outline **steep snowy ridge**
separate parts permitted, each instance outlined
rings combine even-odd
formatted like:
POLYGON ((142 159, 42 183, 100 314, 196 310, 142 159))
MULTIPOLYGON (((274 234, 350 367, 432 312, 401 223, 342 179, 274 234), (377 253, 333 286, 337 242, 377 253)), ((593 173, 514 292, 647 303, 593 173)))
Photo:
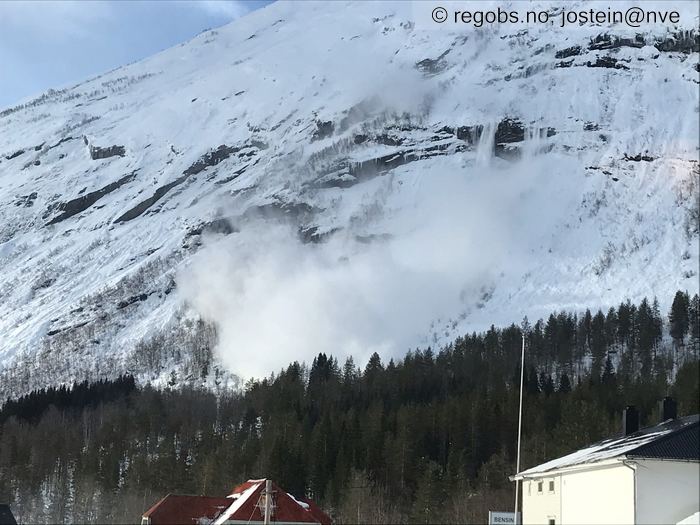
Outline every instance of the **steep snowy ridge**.
MULTIPOLYGON (((208 256, 206 250, 261 224, 289 224, 308 249, 342 239, 350 258, 362 245, 389 246, 420 230, 424 217, 431 216, 426 250, 444 251, 456 241, 433 239, 441 228, 459 236, 464 223, 467 248, 454 256, 466 275, 436 260, 429 276, 449 275, 437 297, 414 299, 435 306, 430 317, 410 309, 415 332, 384 346, 387 352, 406 350, 406 345, 442 341, 461 331, 542 315, 556 309, 612 305, 624 297, 655 296, 666 302, 677 288, 697 291, 700 170, 698 163, 698 33, 691 3, 681 3, 681 26, 638 29, 529 27, 417 29, 410 3, 277 3, 145 60, 0 112, 0 398, 39 386, 131 371, 144 380, 222 384, 231 379, 210 361, 209 350, 217 338, 199 316, 220 326, 234 312, 204 312, 193 295, 180 287, 182 271, 208 256)), ((274 360, 238 370, 235 358, 226 363, 235 373, 267 373, 284 363, 274 360)), ((389 318, 386 330, 399 330, 401 322, 389 318)))

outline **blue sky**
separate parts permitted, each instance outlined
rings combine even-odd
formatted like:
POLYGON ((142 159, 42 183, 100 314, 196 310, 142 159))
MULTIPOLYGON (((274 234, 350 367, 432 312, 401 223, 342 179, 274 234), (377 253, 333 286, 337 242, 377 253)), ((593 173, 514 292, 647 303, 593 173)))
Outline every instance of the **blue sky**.
POLYGON ((158 0, 152 1, 120 0, 12 1, 2 0, 0 4, 0 108, 11 106, 20 101, 40 94, 49 88, 61 88, 121 65, 136 61, 186 40, 206 29, 219 26, 267 4, 270 0, 158 0))

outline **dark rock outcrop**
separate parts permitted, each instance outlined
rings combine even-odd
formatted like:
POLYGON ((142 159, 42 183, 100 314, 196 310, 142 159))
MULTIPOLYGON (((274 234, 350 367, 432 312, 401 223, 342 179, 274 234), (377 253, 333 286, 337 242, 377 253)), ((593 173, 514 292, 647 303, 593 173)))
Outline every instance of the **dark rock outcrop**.
POLYGON ((311 142, 323 139, 329 137, 333 134, 334 130, 334 125, 332 121, 316 121, 316 129, 313 133, 311 138, 311 142))
POLYGON ((130 305, 135 303, 144 301, 148 298, 148 294, 141 294, 135 295, 125 300, 120 301, 117 305, 117 309, 121 309, 125 308, 130 305))
POLYGON ((386 133, 382 133, 375 136, 375 142, 383 145, 392 146, 399 146, 404 143, 404 139, 398 136, 394 136, 386 133))
POLYGON ((38 195, 37 192, 33 192, 27 195, 21 196, 16 200, 14 204, 15 206, 32 207, 34 204, 34 202, 38 195))
POLYGON ((633 38, 627 38, 606 34, 601 34, 590 40, 591 42, 588 47, 589 50, 597 50, 614 49, 622 47, 627 47, 640 48, 646 45, 644 35, 638 34, 633 38))
POLYGON ((245 219, 251 218, 280 219, 291 219, 296 222, 305 222, 311 218, 313 214, 322 211, 306 203, 300 202, 296 202, 275 201, 262 205, 253 207, 246 210, 242 216, 245 219))
POLYGON ((244 147, 236 147, 224 145, 220 145, 219 147, 206 153, 184 171, 182 176, 169 183, 157 188, 152 196, 140 202, 135 206, 117 218, 114 222, 116 223, 129 221, 141 215, 173 188, 185 182, 189 177, 197 174, 203 171, 207 168, 218 164, 235 153, 241 151, 244 147))
POLYGON ((609 56, 600 56, 602 57, 597 57, 595 62, 587 61, 586 63, 587 67, 602 68, 608 68, 628 70, 629 68, 614 58, 609 56))
POLYGON ((446 69, 448 64, 443 58, 448 54, 450 50, 448 49, 435 59, 427 58, 417 62, 415 65, 416 69, 424 74, 424 75, 429 76, 434 75, 440 73, 446 69))
POLYGON ((56 144, 49 146, 49 150, 53 149, 61 145, 66 142, 71 141, 76 139, 76 137, 70 136, 62 138, 56 144))
POLYGON ((11 160, 25 153, 25 150, 18 150, 13 153, 6 156, 4 157, 8 160, 11 160))
POLYGON ((494 142, 497 144, 520 142, 525 139, 525 129, 519 120, 507 118, 498 123, 494 142))
POLYGON ((46 226, 58 223, 71 217, 87 209, 104 196, 110 193, 127 183, 135 179, 136 175, 135 171, 97 190, 60 204, 55 209, 63 212, 46 224, 46 226))
POLYGON ((124 146, 116 145, 106 147, 92 146, 89 147, 90 155, 92 160, 104 159, 112 157, 117 156, 123 157, 125 154, 125 150, 124 146))
POLYGON ((573 46, 571 47, 560 50, 555 53, 555 58, 560 59, 567 58, 581 54, 581 46, 573 46))
MULTIPOLYGON (((520 120, 507 118, 499 123, 495 133, 494 142, 494 155, 507 160, 514 160, 520 158, 521 152, 520 147, 513 144, 525 141, 525 128, 520 120)), ((546 137, 551 137, 557 134, 554 128, 548 127, 546 130, 546 137)), ((543 128, 537 130, 539 134, 542 133, 543 128)))
POLYGON ((224 218, 219 218, 206 222, 204 222, 196 226, 189 229, 186 234, 186 237, 190 237, 205 234, 219 234, 228 235, 237 231, 231 224, 229 220, 224 218))
POLYGON ((182 175, 173 181, 156 189, 156 190, 152 196, 140 202, 135 206, 124 213, 113 221, 116 223, 129 221, 141 215, 173 188, 184 182, 189 177, 186 175, 182 175))
POLYGON ((483 130, 483 126, 461 126, 456 129, 456 138, 464 141, 471 145, 477 144, 483 130))
POLYGON ((650 162, 655 160, 655 157, 650 156, 645 154, 638 154, 631 156, 630 156, 626 154, 624 156, 624 160, 629 161, 639 162, 641 161, 650 162))
POLYGON ((327 174, 318 179, 313 185, 320 188, 346 188, 386 173, 401 166, 423 159, 445 154, 452 147, 455 152, 465 151, 466 146, 462 144, 446 143, 442 143, 423 148, 404 149, 378 157, 355 163, 342 162, 327 174), (328 177, 332 173, 336 176, 328 177))
POLYGON ((242 148, 224 145, 220 145, 219 147, 205 154, 201 157, 182 173, 186 176, 195 175, 201 172, 207 168, 218 164, 240 150, 242 148))

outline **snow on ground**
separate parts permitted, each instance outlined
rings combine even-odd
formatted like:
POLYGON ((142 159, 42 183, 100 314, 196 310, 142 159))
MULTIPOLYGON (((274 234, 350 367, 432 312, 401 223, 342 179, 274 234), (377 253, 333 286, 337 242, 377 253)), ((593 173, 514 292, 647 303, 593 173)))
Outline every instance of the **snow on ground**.
MULTIPOLYGON (((545 315, 553 310, 611 306, 623 299, 658 296, 665 311, 676 288, 697 291, 698 245, 698 53, 682 48, 683 30, 694 27, 693 17, 682 17, 680 27, 656 26, 635 31, 597 26, 569 30, 550 27, 423 30, 416 25, 411 4, 393 3, 277 3, 162 53, 0 113, 0 364, 4 396, 38 386, 128 371, 164 385, 174 373, 212 385, 212 371, 196 360, 184 367, 184 356, 146 353, 139 345, 161 336, 176 346, 183 326, 195 326, 199 315, 219 326, 218 361, 243 376, 266 374, 292 360, 310 360, 319 350, 364 358, 375 349, 388 358, 418 344, 437 344, 463 332, 545 315), (614 36, 633 38, 640 32, 643 47, 617 46, 614 36), (514 137, 503 137, 505 119, 518 120, 514 137), (612 45, 597 50, 591 39, 607 34, 612 45), (555 55, 578 44, 581 53, 564 58, 555 55), (594 67, 602 57, 610 67, 594 67)), ((194 352, 205 343, 195 334, 183 352, 194 352)))

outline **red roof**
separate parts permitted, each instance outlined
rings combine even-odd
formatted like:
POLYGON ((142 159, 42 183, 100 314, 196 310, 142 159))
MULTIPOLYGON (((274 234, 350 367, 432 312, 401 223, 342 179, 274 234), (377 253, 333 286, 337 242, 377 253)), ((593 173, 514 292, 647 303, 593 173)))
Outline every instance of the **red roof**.
MULTIPOLYGON (((311 506, 306 500, 298 500, 283 490, 273 482, 272 486, 273 494, 273 507, 271 522, 304 523, 319 523, 323 525, 330 525, 332 520, 315 505, 311 506)), ((236 503, 224 512, 221 517, 221 521, 228 520, 242 520, 246 522, 264 522, 262 507, 259 503, 265 487, 265 479, 259 480, 250 480, 235 487, 229 497, 235 499, 236 503)))
POLYGON ((327 524, 330 525, 332 522, 331 518, 315 504, 312 500, 304 498, 305 499, 301 500, 309 506, 308 510, 320 524, 325 525, 327 524))
POLYGON ((213 520, 232 504, 229 498, 201 496, 177 495, 168 494, 144 513, 142 517, 148 517, 153 525, 181 525, 200 524, 202 519, 213 520))
MULTIPOLYGON (((231 520, 249 522, 264 522, 262 499, 266 480, 249 480, 235 487, 227 498, 216 498, 201 496, 185 496, 167 495, 142 516, 149 518, 152 525, 171 524, 201 524, 203 520, 221 523, 231 520)), ((331 524, 331 518, 309 499, 296 499, 272 482, 273 502, 271 522, 331 524)))

